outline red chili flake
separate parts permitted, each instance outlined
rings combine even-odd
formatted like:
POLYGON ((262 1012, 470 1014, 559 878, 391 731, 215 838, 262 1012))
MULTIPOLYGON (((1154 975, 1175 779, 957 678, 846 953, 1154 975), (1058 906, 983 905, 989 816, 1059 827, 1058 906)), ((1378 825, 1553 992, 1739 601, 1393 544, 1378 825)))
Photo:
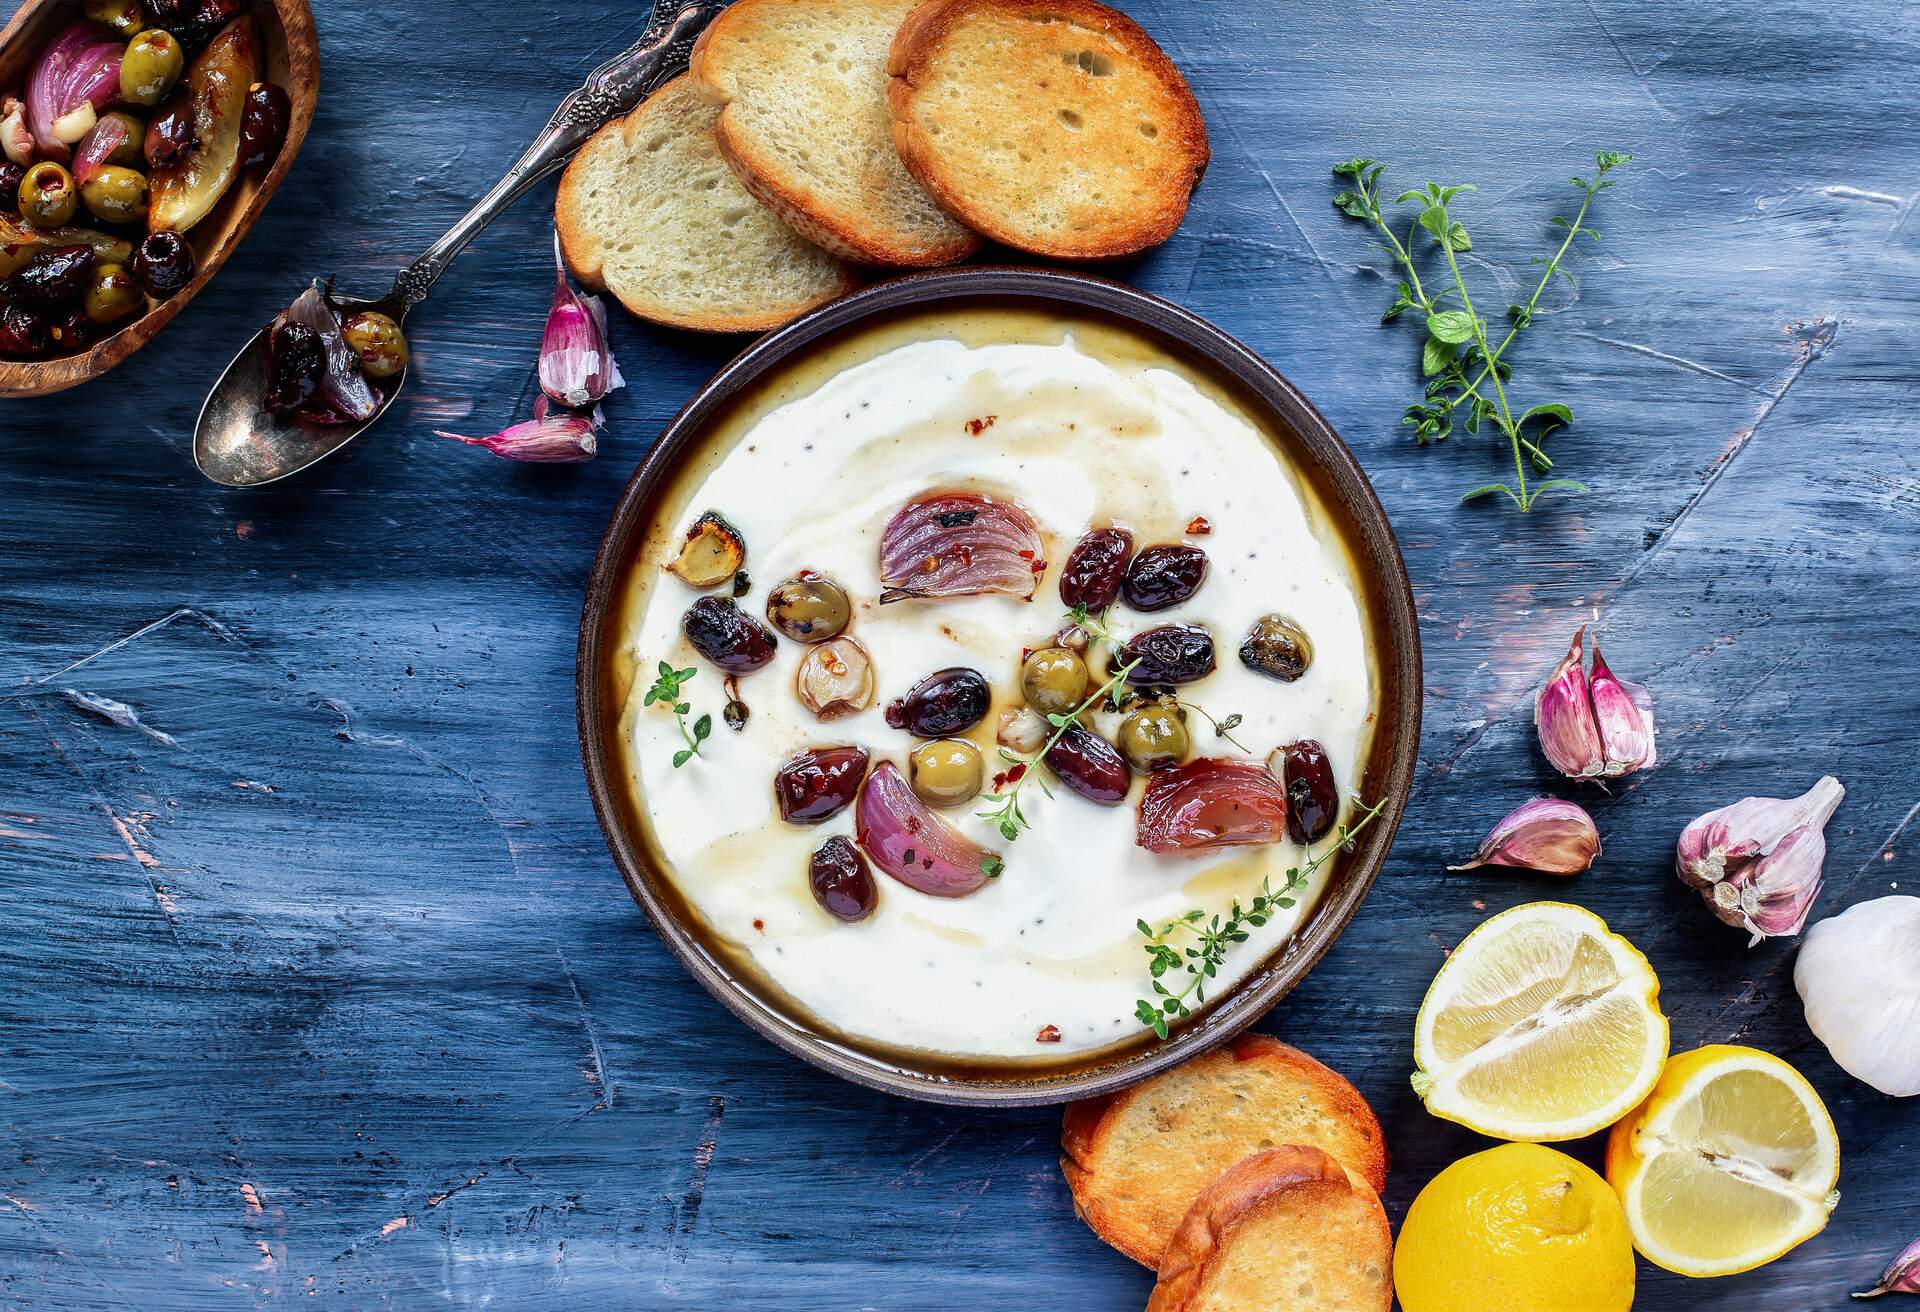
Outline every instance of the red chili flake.
POLYGON ((763 920, 757 918, 752 922, 754 930, 764 932, 765 926, 763 920))
POLYGON ((1062 1038, 1061 1032, 1057 1026, 1050 1024, 1041 1028, 1036 1035, 1036 1041, 1040 1043, 1059 1043, 1062 1038))
POLYGON ((1211 530, 1210 522, 1204 516, 1196 516, 1187 524, 1186 533, 1191 536, 1200 536, 1210 534, 1211 530))
MULTIPOLYGON (((922 822, 918 816, 908 816, 905 827, 910 834, 916 834, 922 829, 922 822)), ((910 850, 906 857, 910 863, 913 858, 910 850)))
POLYGON ((1032 560, 1031 567, 1032 572, 1037 576, 1044 575, 1049 564, 1044 559, 1036 558, 1032 560))
POLYGON ((978 436, 986 429, 992 426, 997 420, 997 415, 988 415, 983 418, 977 418, 966 421, 965 428, 968 434, 972 436, 978 436))
POLYGON ((1008 780, 1013 783, 1023 777, 1027 770, 1027 766, 1023 763, 1018 763, 1010 767, 1007 773, 1008 780))

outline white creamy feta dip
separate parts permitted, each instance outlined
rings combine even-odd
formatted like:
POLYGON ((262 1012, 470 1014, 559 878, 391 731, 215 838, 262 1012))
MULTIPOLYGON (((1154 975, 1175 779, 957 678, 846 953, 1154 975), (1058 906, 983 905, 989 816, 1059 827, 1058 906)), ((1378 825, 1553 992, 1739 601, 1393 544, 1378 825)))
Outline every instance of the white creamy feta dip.
MULTIPOLYGON (((1325 746, 1348 813, 1370 741, 1375 676, 1348 553, 1266 438, 1183 364, 1138 340, 1083 326, 1032 341, 903 340, 713 437, 665 507, 638 565, 626 641, 636 673, 620 728, 626 768, 662 859, 713 948, 757 971, 772 994, 822 1028, 863 1045, 1000 1061, 1052 1063, 1140 1036, 1135 999, 1151 996, 1139 920, 1158 925, 1197 906, 1210 915, 1284 880, 1308 855, 1290 842, 1189 857, 1151 855, 1135 844, 1139 778, 1126 805, 1102 808, 1054 783, 1051 796, 1032 778, 1020 795, 1031 826, 1009 843, 977 814, 993 786, 997 712, 1018 702, 1021 658, 1064 624, 1058 568, 1083 532, 1115 524, 1132 530, 1136 547, 1187 541, 1208 553, 1208 579, 1185 604, 1145 616, 1116 603, 1106 621, 1118 638, 1168 623, 1204 624, 1214 638, 1218 671, 1178 692, 1219 719, 1236 714, 1243 754, 1195 714, 1187 718, 1195 754, 1264 761, 1273 748, 1306 737, 1325 746), (989 762, 983 798, 941 814, 1004 859, 1004 873, 973 894, 949 900, 911 890, 874 867, 879 906, 857 925, 830 918, 809 891, 809 855, 831 835, 853 835, 853 807, 816 826, 781 821, 770 782, 780 763, 805 748, 853 743, 904 768, 915 739, 884 722, 883 707, 929 673, 954 665, 977 668, 995 689, 995 710, 970 734, 989 762), (739 605, 759 619, 769 590, 804 569, 828 575, 855 600, 852 634, 873 656, 879 694, 872 709, 823 724, 798 702, 792 680, 806 647, 782 636, 772 664, 738 681, 751 715, 740 733, 722 726, 723 679, 681 636, 681 616, 700 594, 662 570, 694 516, 716 509, 743 535, 751 586, 739 605), (901 505, 929 490, 971 490, 1019 501, 1042 529, 1049 566, 1031 602, 999 594, 879 604, 879 535, 901 505), (1248 671, 1236 651, 1252 622, 1277 611, 1307 632, 1315 655, 1305 676, 1289 684, 1248 671), (682 738, 670 710, 640 704, 660 659, 699 670, 683 694, 714 726, 697 759, 673 767, 682 738)), ((1208 994, 1216 997, 1283 945, 1319 893, 1325 870, 1292 911, 1277 915, 1229 953, 1208 994)), ((1119 717, 1102 713, 1093 723, 1110 740, 1119 717)))

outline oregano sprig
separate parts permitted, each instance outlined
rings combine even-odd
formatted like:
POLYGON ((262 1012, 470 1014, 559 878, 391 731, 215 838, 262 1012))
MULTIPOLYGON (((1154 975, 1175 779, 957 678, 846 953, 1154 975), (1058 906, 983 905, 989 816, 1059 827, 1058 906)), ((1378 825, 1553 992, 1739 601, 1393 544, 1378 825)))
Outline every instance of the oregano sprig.
POLYGON ((1264 926, 1277 911, 1292 909, 1319 867, 1337 852, 1344 850, 1385 807, 1385 799, 1371 807, 1359 806, 1359 819, 1338 829, 1335 839, 1303 865, 1288 868, 1281 890, 1272 889, 1270 876, 1263 878, 1262 889, 1244 906, 1236 896, 1224 915, 1216 913, 1209 919, 1204 909, 1194 908, 1156 930, 1144 919, 1135 922, 1139 933, 1145 937, 1153 999, 1141 998, 1136 1001, 1136 1018, 1164 1041, 1170 1019, 1191 1017, 1191 1008, 1205 1004, 1207 983, 1214 979, 1232 946, 1248 941, 1250 930, 1264 926), (1187 978, 1177 991, 1162 981, 1166 976, 1184 972, 1187 978), (1179 934, 1192 934, 1194 943, 1178 947, 1171 941, 1179 934))
POLYGON ((1515 483, 1487 483, 1464 494, 1463 502, 1499 493, 1527 512, 1543 494, 1587 492, 1586 484, 1564 476, 1529 484, 1528 471, 1544 476, 1555 466, 1541 444, 1549 431, 1573 423, 1572 408, 1558 401, 1534 405, 1515 415, 1506 391, 1513 372, 1504 355, 1516 338, 1534 323, 1540 297, 1556 274, 1578 286, 1565 261, 1578 235, 1597 242, 1600 234, 1584 222, 1595 197, 1615 184, 1608 174, 1633 158, 1620 151, 1598 151, 1594 176, 1569 179, 1583 197, 1572 221, 1556 215, 1549 221, 1565 233, 1553 255, 1529 260, 1543 270, 1528 300, 1507 306, 1508 327, 1496 347, 1487 321, 1475 308, 1461 273, 1458 255, 1472 249, 1472 236, 1450 209, 1457 197, 1476 188, 1433 183, 1401 193, 1394 203, 1419 206, 1402 239, 1383 210, 1380 179, 1385 165, 1361 157, 1333 166, 1334 175, 1353 184, 1332 198, 1339 211, 1374 228, 1404 277, 1398 281, 1396 298, 1381 318, 1384 325, 1411 309, 1423 316, 1422 374, 1426 377, 1425 399, 1407 407, 1402 422, 1412 427, 1417 445, 1444 440, 1454 429, 1455 411, 1464 408, 1463 427, 1473 434, 1486 422, 1510 442, 1514 463, 1515 483), (1449 282, 1430 291, 1420 275, 1416 254, 1422 234, 1443 259, 1449 282), (1491 383, 1492 400, 1481 390, 1491 383))
POLYGON ((685 717, 691 713, 691 705, 681 698, 681 687, 697 675, 694 667, 676 671, 668 662, 661 660, 658 665, 658 677, 644 696, 643 707, 665 702, 673 712, 687 746, 675 752, 671 765, 678 770, 700 752, 700 744, 711 735, 711 715, 703 714, 689 726, 685 717))

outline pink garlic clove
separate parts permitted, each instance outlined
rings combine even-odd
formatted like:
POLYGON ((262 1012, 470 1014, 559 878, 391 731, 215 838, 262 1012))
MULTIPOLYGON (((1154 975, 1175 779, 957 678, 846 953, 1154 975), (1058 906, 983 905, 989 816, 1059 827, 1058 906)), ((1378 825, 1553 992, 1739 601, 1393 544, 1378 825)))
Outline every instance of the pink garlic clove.
POLYGON ((543 337, 537 372, 544 394, 560 404, 580 409, 597 403, 609 392, 625 384, 609 346, 604 309, 597 297, 579 295, 570 284, 561 257, 557 230, 555 234, 556 287, 543 337))
POLYGON ((1655 761, 1655 742, 1651 698, 1645 687, 1618 679, 1606 664, 1595 640, 1589 691, 1603 749, 1605 777, 1614 777, 1652 766, 1655 761))
POLYGON ((1480 845, 1472 860, 1449 870, 1466 870, 1484 866, 1502 866, 1560 875, 1572 875, 1586 871, 1601 852, 1601 840, 1589 813, 1575 803, 1549 798, 1536 798, 1522 805, 1495 826, 1480 845))
POLYGON ((1589 684, 1583 666, 1584 626, 1575 632, 1569 652, 1537 694, 1535 712, 1536 730, 1542 750, 1551 764, 1563 774, 1576 780, 1601 776, 1605 765, 1604 745, 1594 714, 1589 684))
POLYGON ((1825 852, 1824 828, 1844 796, 1844 787, 1828 775, 1797 799, 1748 798, 1697 818, 1683 830, 1676 847, 1676 872, 1682 881, 1699 890, 1715 915, 1725 923, 1751 931, 1753 945, 1768 937, 1798 934, 1820 889, 1825 852))
POLYGON ((437 435, 471 445, 483 446, 497 456, 517 461, 549 463, 577 463, 591 460, 597 452, 595 429, 599 423, 597 411, 592 417, 563 412, 553 412, 484 437, 471 437, 434 429, 437 435))
POLYGON ((1920 1238, 1915 1240, 1904 1249, 1883 1274, 1874 1288, 1853 1294, 1852 1297, 1862 1299, 1878 1297, 1890 1293, 1920 1294, 1920 1238))

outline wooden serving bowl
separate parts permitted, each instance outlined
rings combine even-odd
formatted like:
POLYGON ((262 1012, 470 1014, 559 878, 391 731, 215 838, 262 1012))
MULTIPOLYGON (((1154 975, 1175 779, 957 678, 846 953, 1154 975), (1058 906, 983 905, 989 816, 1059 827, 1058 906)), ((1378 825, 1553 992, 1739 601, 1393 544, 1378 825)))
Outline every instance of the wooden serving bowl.
POLYGON ((601 543, 585 596, 576 668, 578 728, 589 792, 616 865, 631 892, 682 965, 727 1008, 774 1043, 821 1068, 871 1088, 936 1102, 1008 1106, 1058 1103, 1110 1093, 1223 1042, 1255 1021, 1305 977, 1353 918, 1386 860, 1411 790, 1420 735, 1422 676, 1417 617, 1406 568, 1384 511, 1356 460, 1324 417, 1274 369, 1242 344, 1198 316, 1139 290, 1086 274, 1034 269, 975 267, 911 275, 870 287, 815 310, 752 344, 703 386, 663 431, 627 485, 601 543), (633 675, 621 665, 628 574, 644 549, 681 464, 728 409, 840 338, 900 316, 981 306, 1008 307, 1109 322, 1148 339, 1223 389, 1283 453, 1336 529, 1353 558, 1357 591, 1376 647, 1376 721, 1360 789, 1385 807, 1347 852, 1330 862, 1328 883, 1287 944, 1159 1043, 1144 1029, 1137 1040, 1051 1065, 951 1062, 932 1055, 887 1052, 832 1033, 784 1005, 702 939, 694 913, 662 869, 628 781, 616 734, 633 675))
MULTIPOLYGON (((317 42, 309 0, 257 0, 251 7, 265 47, 265 77, 287 91, 291 107, 286 139, 266 173, 242 169, 216 207, 185 234, 196 259, 196 274, 184 289, 100 339, 84 352, 41 360, 0 360, 0 397, 44 395, 75 386, 107 372, 150 341, 218 271, 254 223, 288 171, 310 127, 320 82, 317 42)), ((84 18, 75 0, 25 0, 0 34, 0 90, 22 87, 40 51, 59 30, 84 18)), ((74 222, 85 223, 84 213, 74 222)))

